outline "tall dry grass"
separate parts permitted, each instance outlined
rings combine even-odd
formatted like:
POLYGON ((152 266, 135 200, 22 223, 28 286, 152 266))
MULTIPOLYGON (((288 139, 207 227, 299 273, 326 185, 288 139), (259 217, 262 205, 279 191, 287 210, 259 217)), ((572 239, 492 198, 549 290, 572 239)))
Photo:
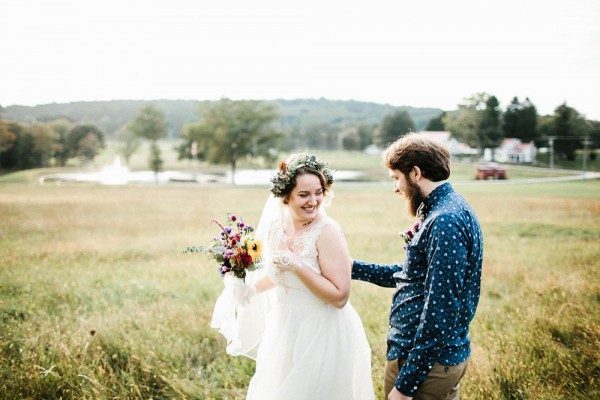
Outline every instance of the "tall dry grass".
MULTIPOLYGON (((216 267, 201 255, 182 254, 182 248, 207 241, 216 231, 210 220, 232 210, 251 223, 257 221, 268 191, 261 187, 231 187, 151 186, 106 187, 91 185, 42 186, 4 183, 0 187, 0 397, 10 399, 103 398, 172 399, 242 399, 254 366, 250 360, 226 356, 223 338, 209 327, 212 307, 222 287, 216 267)), ((479 215, 485 236, 485 258, 481 302, 472 327, 473 355, 461 390, 464 399, 586 399, 599 397, 600 301, 600 182, 582 182, 521 186, 477 185, 455 186, 467 197, 479 215)), ((386 186, 339 186, 330 214, 338 220, 345 231, 353 257, 381 262, 400 262, 403 256, 398 232, 412 222, 405 214, 403 202, 386 186)), ((381 399, 387 318, 392 291, 355 281, 351 301, 362 318, 372 348, 374 384, 381 399)))

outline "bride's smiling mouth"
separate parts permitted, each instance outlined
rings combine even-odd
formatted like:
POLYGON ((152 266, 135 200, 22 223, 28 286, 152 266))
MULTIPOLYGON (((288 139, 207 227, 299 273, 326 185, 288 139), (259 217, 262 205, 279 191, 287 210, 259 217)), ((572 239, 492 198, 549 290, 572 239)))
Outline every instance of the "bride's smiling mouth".
POLYGON ((310 213, 314 212, 317 208, 317 206, 306 206, 301 208, 308 213, 310 213))

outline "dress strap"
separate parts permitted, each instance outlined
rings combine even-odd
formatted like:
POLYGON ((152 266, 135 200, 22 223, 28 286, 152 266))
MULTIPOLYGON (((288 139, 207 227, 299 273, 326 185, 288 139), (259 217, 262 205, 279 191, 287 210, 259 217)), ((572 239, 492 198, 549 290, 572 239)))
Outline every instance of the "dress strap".
POLYGON ((305 242, 305 245, 316 247, 316 243, 323 229, 328 225, 335 222, 334 220, 327 216, 316 223, 312 228, 308 230, 303 234, 305 242))

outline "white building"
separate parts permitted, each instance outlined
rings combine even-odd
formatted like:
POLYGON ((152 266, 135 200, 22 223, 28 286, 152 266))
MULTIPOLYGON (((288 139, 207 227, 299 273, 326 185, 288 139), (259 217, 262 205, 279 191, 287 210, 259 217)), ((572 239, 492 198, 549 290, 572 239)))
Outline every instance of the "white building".
POLYGON ((527 143, 522 143, 520 139, 512 138, 505 138, 500 146, 494 150, 494 160, 498 162, 519 163, 533 163, 536 159, 537 149, 533 142, 527 143))

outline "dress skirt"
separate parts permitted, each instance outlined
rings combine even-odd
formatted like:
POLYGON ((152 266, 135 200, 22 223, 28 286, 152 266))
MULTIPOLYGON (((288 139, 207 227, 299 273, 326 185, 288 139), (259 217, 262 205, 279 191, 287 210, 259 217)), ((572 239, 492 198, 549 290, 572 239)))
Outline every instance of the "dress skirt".
POLYGON ((360 400, 375 399, 371 375, 371 353, 361 320, 349 302, 341 310, 322 301, 309 291, 305 290, 281 287, 276 287, 277 300, 269 312, 263 338, 257 354, 256 371, 249 385, 247 399, 256 400, 277 400, 281 399, 300 400, 360 400))

